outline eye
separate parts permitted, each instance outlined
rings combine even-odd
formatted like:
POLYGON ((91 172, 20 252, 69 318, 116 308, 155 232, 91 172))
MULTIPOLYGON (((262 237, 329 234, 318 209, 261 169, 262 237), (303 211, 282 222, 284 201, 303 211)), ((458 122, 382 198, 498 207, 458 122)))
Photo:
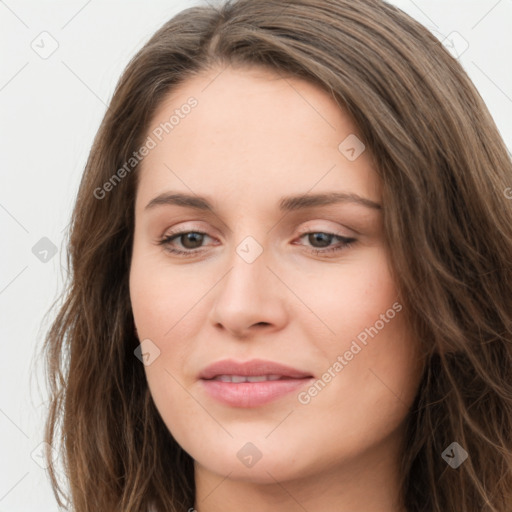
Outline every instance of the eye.
MULTIPOLYGON (((186 257, 197 255, 201 250, 205 237, 210 238, 208 234, 200 231, 181 231, 177 232, 172 232, 158 241, 158 245, 164 246, 165 250, 173 254, 186 257), (174 246, 175 240, 179 240, 183 250, 174 246)), ((339 252, 348 248, 358 240, 354 238, 338 235, 334 233, 318 231, 304 231, 299 238, 300 239, 307 237, 307 241, 311 244, 309 252, 316 255, 320 255, 339 252), (334 240, 339 240, 337 245, 331 246, 334 240)))
POLYGON ((352 237, 347 237, 328 232, 316 231, 308 231, 301 234, 300 239, 307 237, 307 241, 313 246, 310 250, 310 252, 319 255, 338 252, 348 248, 358 240, 352 237), (338 240, 339 242, 336 246, 331 246, 333 240, 338 240), (315 245, 319 243, 319 247, 315 245))
POLYGON ((173 254, 177 254, 183 256, 191 256, 195 255, 199 252, 200 246, 204 239, 204 237, 210 237, 206 233, 198 231, 182 231, 168 234, 158 242, 158 244, 164 246, 165 250, 173 254), (175 239, 180 240, 181 244, 186 250, 183 250, 172 246, 175 239))

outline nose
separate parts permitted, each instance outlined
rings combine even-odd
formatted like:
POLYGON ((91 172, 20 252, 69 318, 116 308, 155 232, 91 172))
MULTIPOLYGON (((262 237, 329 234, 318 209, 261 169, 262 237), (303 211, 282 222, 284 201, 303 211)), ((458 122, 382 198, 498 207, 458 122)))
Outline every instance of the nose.
POLYGON ((264 331, 273 332, 283 328, 287 320, 286 299, 286 287, 277 276, 276 270, 269 267, 269 259, 265 250, 253 261, 235 252, 229 261, 230 268, 214 289, 215 297, 211 312, 210 319, 216 329, 223 329, 238 338, 245 339, 256 333, 264 331))

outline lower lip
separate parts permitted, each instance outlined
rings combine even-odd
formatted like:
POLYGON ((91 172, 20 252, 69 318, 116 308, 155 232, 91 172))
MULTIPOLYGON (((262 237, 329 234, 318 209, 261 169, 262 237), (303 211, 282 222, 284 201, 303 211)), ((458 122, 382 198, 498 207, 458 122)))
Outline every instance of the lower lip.
POLYGON ((272 381, 236 383, 201 379, 202 384, 209 395, 220 402, 235 407, 249 408, 261 406, 299 389, 312 381, 314 378, 303 378, 299 379, 287 379, 272 381))

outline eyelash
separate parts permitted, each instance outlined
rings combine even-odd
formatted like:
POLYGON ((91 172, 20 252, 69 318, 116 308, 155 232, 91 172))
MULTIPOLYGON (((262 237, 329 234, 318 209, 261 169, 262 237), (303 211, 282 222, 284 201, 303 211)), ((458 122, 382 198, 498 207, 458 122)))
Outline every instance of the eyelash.
MULTIPOLYGON (((203 251, 200 249, 182 250, 171 247, 171 242, 175 239, 181 236, 192 233, 196 234, 209 236, 208 234, 200 231, 194 230, 190 231, 182 231, 172 232, 158 241, 158 245, 164 246, 165 250, 173 254, 185 257, 192 257, 203 251)), ((323 255, 327 253, 335 253, 350 248, 358 239, 343 236, 328 232, 318 231, 303 231, 299 239, 309 234, 321 234, 331 236, 341 241, 341 246, 319 249, 314 248, 309 250, 309 252, 318 255, 323 255)))

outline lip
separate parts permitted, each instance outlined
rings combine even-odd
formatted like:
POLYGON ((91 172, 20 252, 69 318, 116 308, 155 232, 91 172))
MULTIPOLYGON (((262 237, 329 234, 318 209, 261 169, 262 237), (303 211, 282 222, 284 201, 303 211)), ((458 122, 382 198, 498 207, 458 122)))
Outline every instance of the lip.
POLYGON ((306 372, 289 366, 271 361, 260 359, 254 359, 244 362, 240 362, 230 359, 226 359, 214 363, 203 369, 199 375, 199 379, 211 379, 219 375, 238 375, 242 376, 275 375, 280 375, 284 377, 301 379, 299 378, 312 377, 311 373, 306 372))
POLYGON ((226 405, 244 408, 258 407, 278 399, 308 384, 313 380, 313 376, 309 373, 286 365, 270 361, 257 359, 244 362, 239 362, 232 360, 224 360, 216 362, 202 370, 199 376, 200 382, 209 396, 226 405), (262 375, 281 375, 281 380, 236 383, 210 380, 219 375, 257 376, 262 375))

